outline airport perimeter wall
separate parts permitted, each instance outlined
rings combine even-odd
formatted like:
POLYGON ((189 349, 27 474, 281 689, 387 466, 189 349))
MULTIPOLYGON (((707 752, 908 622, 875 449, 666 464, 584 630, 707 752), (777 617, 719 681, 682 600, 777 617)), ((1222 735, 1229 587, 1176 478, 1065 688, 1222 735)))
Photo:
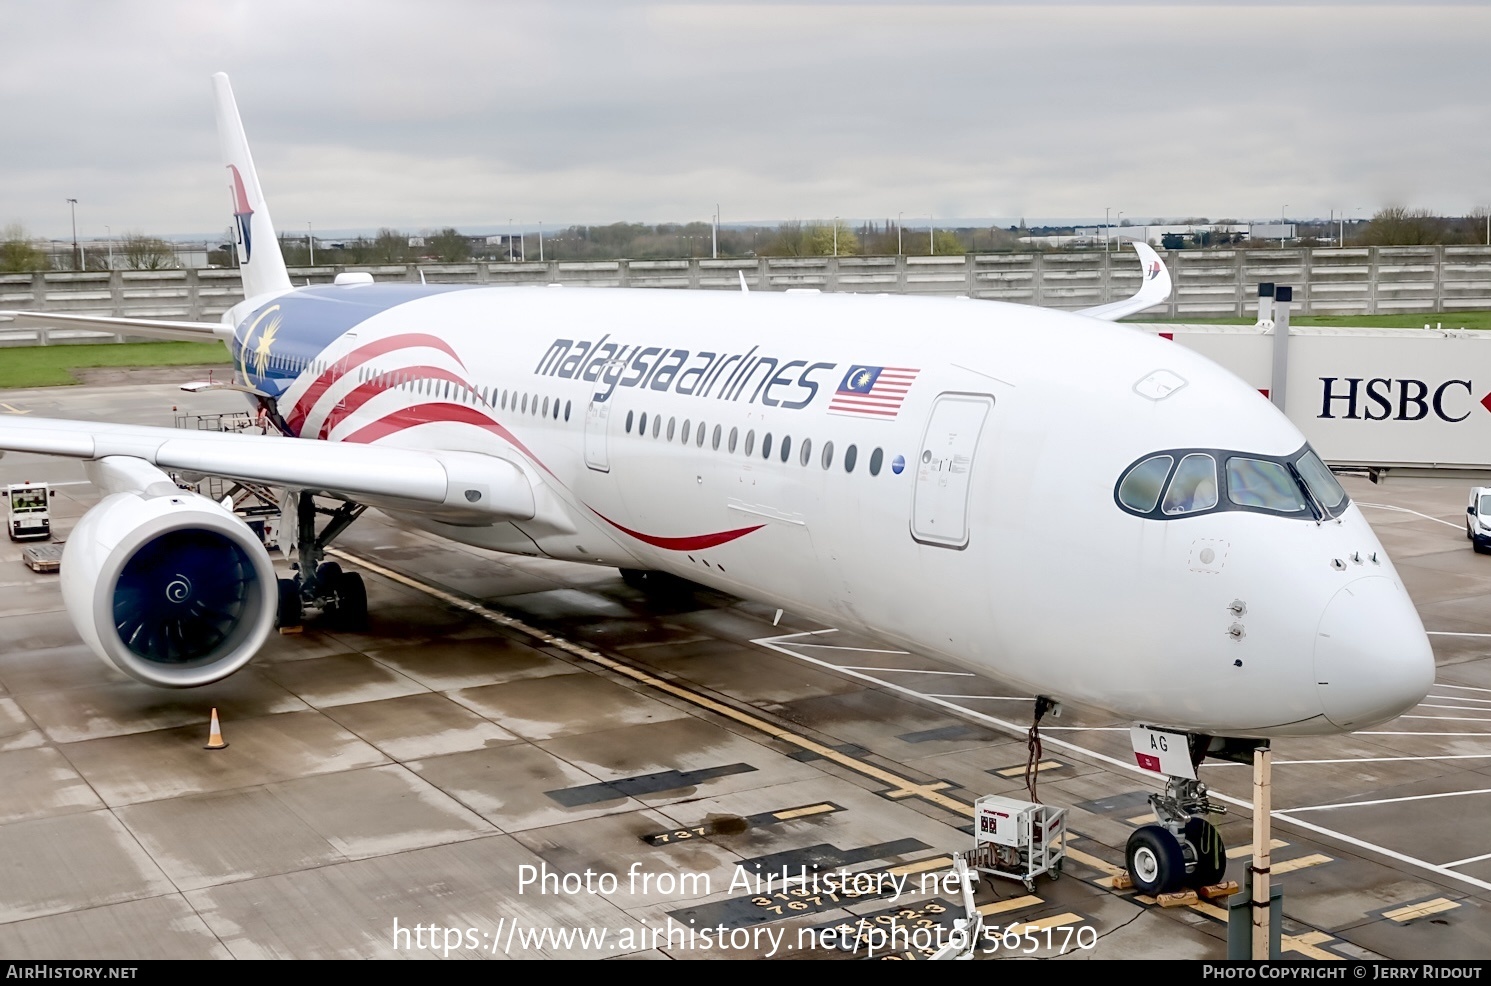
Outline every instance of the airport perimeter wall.
MULTIPOLYGON (((1069 309, 1089 307, 1128 296, 1138 289, 1141 269, 1133 252, 975 254, 944 257, 845 257, 524 262, 371 266, 344 268, 368 271, 379 281, 513 285, 615 286, 739 290, 742 275, 751 290, 819 289, 824 291, 963 296, 1069 309)), ((1153 318, 1192 319, 1245 316, 1255 313, 1257 286, 1262 281, 1293 286, 1295 314, 1367 314, 1491 309, 1491 247, 1440 246, 1297 249, 1183 250, 1163 255, 1176 285, 1170 300, 1143 313, 1153 318)), ((0 308, 25 308, 127 316, 213 320, 243 297, 239 275, 236 269, 0 274, 0 308)), ((292 268, 294 284, 329 282, 343 267, 292 268)))

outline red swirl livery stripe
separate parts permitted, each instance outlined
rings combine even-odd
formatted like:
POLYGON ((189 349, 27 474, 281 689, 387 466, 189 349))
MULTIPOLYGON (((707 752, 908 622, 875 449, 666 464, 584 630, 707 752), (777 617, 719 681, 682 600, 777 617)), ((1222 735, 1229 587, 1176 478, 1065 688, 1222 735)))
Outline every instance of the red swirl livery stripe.
MULTIPOLYGON (((558 481, 558 476, 507 429, 482 410, 461 404, 440 401, 422 404, 399 409, 359 429, 341 440, 351 443, 370 443, 419 425, 434 423, 460 423, 473 425, 493 433, 511 444, 558 481)), ((669 537, 648 534, 634 530, 614 521, 587 505, 591 512, 611 526, 632 538, 664 550, 685 552, 706 550, 735 540, 762 528, 764 524, 730 530, 683 537, 669 537)))
POLYGON ((658 548, 674 551, 701 551, 730 542, 762 528, 764 524, 732 530, 685 537, 665 537, 647 534, 630 529, 610 519, 592 508, 587 508, 608 524, 631 537, 658 548))
POLYGON ((420 425, 436 423, 470 424, 493 433, 509 443, 557 480, 558 476, 506 428, 481 409, 451 402, 433 401, 398 409, 368 424, 339 440, 351 443, 369 443, 420 425))
POLYGON ((428 380, 449 381, 463 390, 475 393, 465 380, 452 372, 433 366, 415 366, 381 374, 350 392, 329 412, 320 427, 318 437, 324 441, 335 427, 373 398, 395 387, 400 378, 418 381, 428 380))
POLYGON ((465 365, 446 341, 436 336, 423 333, 406 333, 371 341, 336 360, 312 382, 305 392, 295 403, 286 419, 292 430, 298 435, 310 412, 328 389, 350 372, 368 360, 402 348, 425 347, 446 353, 464 369, 465 365))

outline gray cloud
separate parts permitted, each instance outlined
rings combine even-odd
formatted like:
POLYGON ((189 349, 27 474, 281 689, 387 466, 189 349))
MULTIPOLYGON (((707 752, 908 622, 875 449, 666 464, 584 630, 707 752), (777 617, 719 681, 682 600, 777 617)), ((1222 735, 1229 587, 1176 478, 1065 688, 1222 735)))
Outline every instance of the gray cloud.
POLYGON ((207 232, 227 223, 208 76, 229 71, 276 220, 283 229, 456 226, 705 219, 718 201, 726 220, 827 217, 1100 216, 1105 206, 1134 217, 1154 215, 1304 216, 1405 202, 1457 213, 1488 200, 1490 70, 1479 49, 1491 32, 1486 4, 899 4, 893 3, 729 4, 393 2, 208 4, 146 0, 106 4, 66 1, 5 5, 6 56, 0 63, 0 224, 19 220, 41 235, 67 235, 67 197, 78 198, 81 231, 207 232))

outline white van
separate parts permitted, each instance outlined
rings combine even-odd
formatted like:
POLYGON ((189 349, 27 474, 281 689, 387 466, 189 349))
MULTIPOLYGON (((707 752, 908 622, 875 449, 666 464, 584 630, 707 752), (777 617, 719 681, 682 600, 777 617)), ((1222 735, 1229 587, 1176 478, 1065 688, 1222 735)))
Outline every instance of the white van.
POLYGON ((17 541, 49 538, 51 533, 49 503, 51 492, 46 484, 26 482, 7 486, 5 490, 8 509, 7 531, 11 539, 17 541))
POLYGON ((1476 487, 1471 489, 1467 510, 1466 535, 1472 542, 1474 550, 1479 553, 1491 552, 1491 487, 1476 487))

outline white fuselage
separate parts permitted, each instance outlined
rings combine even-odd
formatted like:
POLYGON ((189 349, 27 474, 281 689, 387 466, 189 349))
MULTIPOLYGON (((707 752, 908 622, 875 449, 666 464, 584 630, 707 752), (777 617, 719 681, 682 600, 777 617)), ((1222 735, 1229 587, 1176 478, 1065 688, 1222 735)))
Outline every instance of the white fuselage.
MULTIPOLYGON (((303 333, 293 303, 271 314, 263 298, 244 304, 234 353, 244 382, 279 395, 278 409, 303 437, 485 453, 519 462, 550 501, 536 522, 460 528, 405 512, 400 519, 475 546, 669 573, 899 644, 1058 699, 1093 705, 1148 724, 1237 737, 1338 732, 1391 718, 1421 699, 1434 675, 1427 637, 1390 561, 1354 504, 1329 520, 1226 509, 1158 520, 1120 510, 1114 491, 1129 465, 1163 449, 1290 456, 1305 446, 1301 433, 1260 394, 1185 348, 1114 324, 1002 303, 875 296, 482 287, 427 295, 384 308, 328 340, 303 333), (880 371, 886 386, 835 397, 854 366, 880 371), (269 358, 292 351, 278 377, 269 358)), ((328 300, 370 287, 316 288, 328 300)))

